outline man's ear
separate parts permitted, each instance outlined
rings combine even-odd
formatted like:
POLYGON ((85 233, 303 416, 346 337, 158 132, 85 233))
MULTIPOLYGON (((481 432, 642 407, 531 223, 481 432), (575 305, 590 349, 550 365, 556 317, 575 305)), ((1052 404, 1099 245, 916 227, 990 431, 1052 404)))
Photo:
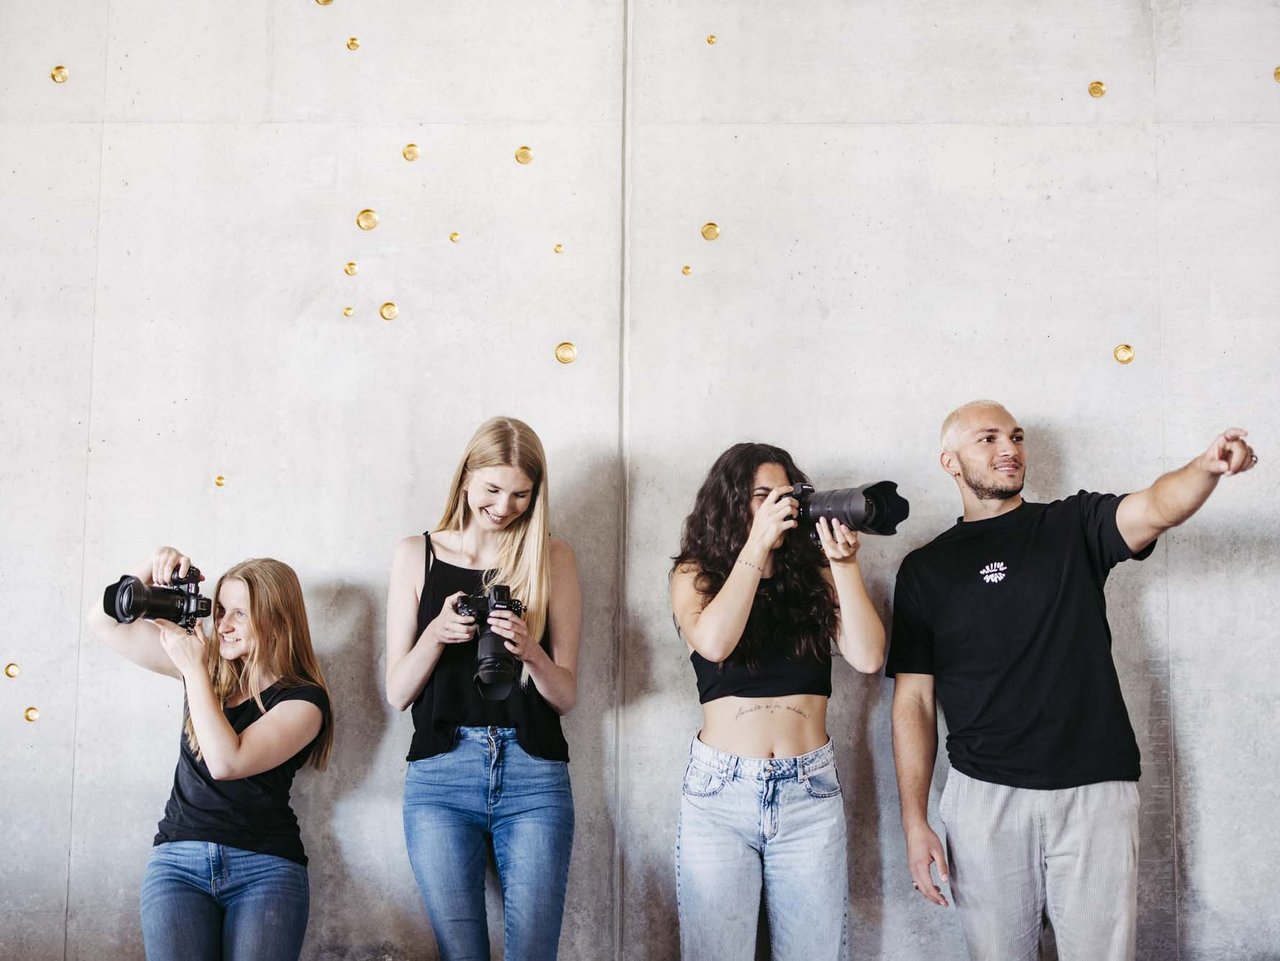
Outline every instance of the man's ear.
POLYGON ((939 457, 939 462, 943 470, 948 474, 954 477, 960 474, 958 459, 953 451, 942 451, 939 457))

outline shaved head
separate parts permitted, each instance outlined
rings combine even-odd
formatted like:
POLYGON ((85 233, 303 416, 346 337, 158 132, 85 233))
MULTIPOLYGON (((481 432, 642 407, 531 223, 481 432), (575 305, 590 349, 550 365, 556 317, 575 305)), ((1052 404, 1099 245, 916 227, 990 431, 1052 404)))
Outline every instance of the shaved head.
POLYGON ((940 435, 942 451, 951 451, 956 449, 961 438, 969 414, 987 410, 997 411, 1012 419, 1007 409, 1001 403, 991 400, 975 400, 964 404, 952 411, 945 419, 942 425, 940 435))

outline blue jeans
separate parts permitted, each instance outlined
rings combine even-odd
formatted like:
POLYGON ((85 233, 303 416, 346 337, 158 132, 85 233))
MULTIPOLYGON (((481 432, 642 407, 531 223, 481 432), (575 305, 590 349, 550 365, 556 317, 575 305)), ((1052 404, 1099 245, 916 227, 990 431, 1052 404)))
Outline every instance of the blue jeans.
POLYGON ((296 961, 301 951, 309 913, 309 891, 307 867, 284 858, 201 841, 177 841, 154 846, 141 887, 141 925, 147 961, 296 961))
POLYGON ((762 886, 768 919, 773 961, 835 961, 846 958, 848 896, 846 826, 832 743, 798 757, 768 759, 740 757, 716 750, 694 737, 683 782, 680 821, 676 842, 677 892, 682 961, 715 961, 754 958, 762 886))
POLYGON ((514 961, 550 961, 557 957, 574 827, 574 809, 566 763, 530 757, 517 743, 514 728, 459 728, 457 744, 449 752, 409 763, 406 777, 403 816, 408 853, 443 961, 486 961, 490 958, 485 901, 485 874, 489 840, 492 844, 503 897, 505 957, 514 961))

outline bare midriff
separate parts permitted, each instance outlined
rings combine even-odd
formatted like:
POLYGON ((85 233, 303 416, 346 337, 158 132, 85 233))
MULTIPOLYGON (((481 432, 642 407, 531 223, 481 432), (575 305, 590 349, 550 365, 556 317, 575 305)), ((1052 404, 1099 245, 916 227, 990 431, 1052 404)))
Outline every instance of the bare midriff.
POLYGON ((756 698, 730 696, 703 703, 704 724, 698 738, 705 744, 720 751, 744 757, 763 758, 785 758, 807 754, 823 746, 828 740, 825 723, 828 697, 816 694, 798 694, 778 697, 756 698))

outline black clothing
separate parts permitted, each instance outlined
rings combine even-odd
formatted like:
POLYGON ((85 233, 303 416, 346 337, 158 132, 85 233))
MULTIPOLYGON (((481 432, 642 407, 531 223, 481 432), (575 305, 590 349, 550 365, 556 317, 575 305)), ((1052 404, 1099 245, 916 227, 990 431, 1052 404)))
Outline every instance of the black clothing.
POLYGON ((1116 510, 1123 496, 1083 492, 1049 504, 1025 503, 1002 516, 957 524, 903 560, 896 583, 892 640, 885 673, 931 674, 948 726, 947 748, 952 766, 970 777, 1013 787, 1055 789, 1111 780, 1138 780, 1141 761, 1112 658, 1103 584, 1112 566, 1129 558, 1146 559, 1155 544, 1133 555, 1116 526, 1116 510))
POLYGON ((728 696, 755 697, 777 697, 798 694, 814 694, 831 697, 831 659, 821 661, 815 658, 795 659, 794 651, 783 651, 774 646, 768 646, 760 653, 759 662, 754 671, 732 656, 720 664, 708 661, 695 650, 689 656, 695 672, 700 704, 728 696))
MULTIPOLYGON (((174 785, 152 845, 175 841, 204 841, 287 858, 305 866, 307 862, 295 816, 288 801, 294 773, 308 760, 315 741, 275 768, 244 778, 218 781, 212 777, 204 760, 196 758, 184 732, 181 738, 180 756, 175 773, 174 785)), ((323 726, 330 724, 331 710, 326 692, 315 684, 285 689, 275 684, 260 694, 266 711, 288 700, 304 700, 317 705, 323 716, 323 726)), ((238 735, 264 715, 252 698, 223 712, 238 735)))
MULTIPOLYGON (((558 715, 532 684, 517 684, 506 699, 494 702, 481 697, 474 681, 477 641, 473 638, 467 642, 446 644, 427 682, 411 707, 415 731, 407 758, 410 762, 448 752, 454 746, 458 726, 482 726, 515 727, 519 744, 528 754, 549 760, 568 762, 568 750, 558 715)), ((426 536, 426 571, 418 609, 417 636, 439 615, 447 598, 459 591, 471 594, 481 589, 486 572, 459 567, 434 557, 429 531, 426 536)), ((550 652, 549 630, 543 633, 540 645, 550 652)))

